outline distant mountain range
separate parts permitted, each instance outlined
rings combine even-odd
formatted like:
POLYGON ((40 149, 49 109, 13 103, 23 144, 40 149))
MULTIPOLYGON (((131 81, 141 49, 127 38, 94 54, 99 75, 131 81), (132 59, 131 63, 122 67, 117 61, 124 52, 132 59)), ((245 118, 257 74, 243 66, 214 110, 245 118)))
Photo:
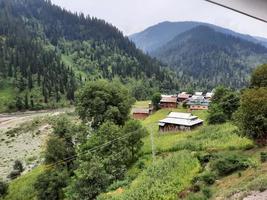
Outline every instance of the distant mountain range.
POLYGON ((219 32, 241 38, 255 43, 265 45, 263 46, 267 47, 267 38, 258 37, 254 37, 249 35, 238 33, 229 29, 224 28, 211 24, 207 23, 190 21, 180 22, 170 22, 166 21, 150 27, 141 32, 131 35, 129 37, 136 45, 139 48, 148 53, 155 50, 170 41, 176 36, 184 32, 201 25, 210 27, 219 32))
POLYGON ((188 83, 189 88, 191 84, 195 88, 211 88, 221 84, 235 88, 242 88, 247 84, 249 75, 256 66, 267 62, 267 39, 258 37, 254 37, 235 32, 231 30, 220 27, 210 24, 198 22, 164 22, 157 25, 150 27, 142 32, 130 36, 130 38, 136 45, 140 49, 172 67, 178 73, 179 79, 184 84, 188 83))

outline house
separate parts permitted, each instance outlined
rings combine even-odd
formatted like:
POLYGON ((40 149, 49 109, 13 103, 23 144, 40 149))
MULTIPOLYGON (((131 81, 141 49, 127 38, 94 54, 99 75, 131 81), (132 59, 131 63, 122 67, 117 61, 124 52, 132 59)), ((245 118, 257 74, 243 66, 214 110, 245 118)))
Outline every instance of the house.
POLYGON ((181 130, 186 131, 191 130, 203 124, 203 120, 200 119, 196 116, 194 116, 190 113, 184 113, 172 112, 164 119, 159 121, 158 126, 159 124, 159 131, 162 132, 175 131, 179 131, 181 130))
POLYGON ((162 95, 161 98, 160 103, 160 107, 163 108, 176 108, 177 106, 177 96, 173 95, 162 95))
POLYGON ((135 108, 132 110, 133 116, 134 119, 138 119, 141 120, 146 118, 151 114, 152 110, 148 108, 135 108))
POLYGON ((181 92, 183 93, 179 93, 178 96, 178 102, 184 102, 188 100, 191 96, 192 95, 185 93, 187 92, 181 92))
POLYGON ((206 100, 202 100, 204 101, 190 101, 186 104, 189 106, 190 110, 208 110, 209 108, 209 106, 210 102, 206 100))
POLYGON ((194 95, 188 100, 187 105, 189 106, 190 110, 208 110, 210 102, 210 100, 206 99, 205 98, 202 94, 204 93, 198 92, 200 93, 195 93, 195 95, 194 95))

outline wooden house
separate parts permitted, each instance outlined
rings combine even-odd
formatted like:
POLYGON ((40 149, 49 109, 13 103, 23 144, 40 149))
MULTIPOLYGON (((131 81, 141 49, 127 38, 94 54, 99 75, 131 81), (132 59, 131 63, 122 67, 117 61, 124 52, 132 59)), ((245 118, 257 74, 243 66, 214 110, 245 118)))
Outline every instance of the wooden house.
POLYGON ((135 119, 142 120, 148 117, 152 112, 152 110, 148 108, 134 108, 132 112, 133 112, 133 118, 135 119))
POLYGON ((163 108, 176 108, 177 106, 177 96, 171 95, 162 95, 160 103, 160 107, 163 108))
POLYGON ((164 119, 159 121, 158 126, 159 124, 159 131, 161 132, 165 132, 181 131, 186 131, 191 130, 203 124, 203 120, 197 118, 199 117, 195 116, 194 116, 190 113, 184 113, 172 112, 164 119))
POLYGON ((202 95, 194 95, 188 100, 187 105, 188 105, 190 110, 208 110, 210 102, 209 100, 205 99, 206 98, 202 95))
POLYGON ((177 97, 178 97, 178 102, 184 102, 188 100, 192 95, 185 93, 187 92, 181 92, 183 93, 179 93, 177 97))

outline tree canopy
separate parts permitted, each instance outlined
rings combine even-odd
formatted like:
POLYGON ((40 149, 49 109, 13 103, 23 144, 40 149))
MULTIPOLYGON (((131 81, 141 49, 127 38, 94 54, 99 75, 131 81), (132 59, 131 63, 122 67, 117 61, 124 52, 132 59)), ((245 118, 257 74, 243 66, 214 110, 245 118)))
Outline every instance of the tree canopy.
POLYGON ((111 121, 118 125, 122 125, 128 120, 129 116, 130 109, 133 102, 131 98, 127 89, 120 84, 103 80, 88 82, 84 88, 79 92, 77 99, 77 109, 78 113, 82 119, 86 122, 92 122, 92 127, 96 128, 100 126, 103 122, 107 121, 111 121))
POLYGON ((251 87, 267 87, 267 64, 263 64, 265 65, 261 65, 260 67, 256 68, 252 74, 251 79, 251 87))

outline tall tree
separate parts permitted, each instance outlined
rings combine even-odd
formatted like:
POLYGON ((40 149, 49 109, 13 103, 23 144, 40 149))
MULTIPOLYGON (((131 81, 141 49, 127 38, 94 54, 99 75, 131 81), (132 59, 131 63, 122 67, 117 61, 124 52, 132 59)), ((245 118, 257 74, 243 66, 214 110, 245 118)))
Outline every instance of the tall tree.
POLYGON ((92 127, 96 128, 100 126, 103 122, 107 121, 111 121, 119 125, 123 125, 128 119, 131 106, 132 102, 133 102, 131 98, 127 89, 120 84, 111 82, 108 82, 104 80, 97 80, 99 81, 88 82, 84 88, 79 92, 77 99, 77 109, 78 113, 82 119, 86 122, 92 122, 92 127))

